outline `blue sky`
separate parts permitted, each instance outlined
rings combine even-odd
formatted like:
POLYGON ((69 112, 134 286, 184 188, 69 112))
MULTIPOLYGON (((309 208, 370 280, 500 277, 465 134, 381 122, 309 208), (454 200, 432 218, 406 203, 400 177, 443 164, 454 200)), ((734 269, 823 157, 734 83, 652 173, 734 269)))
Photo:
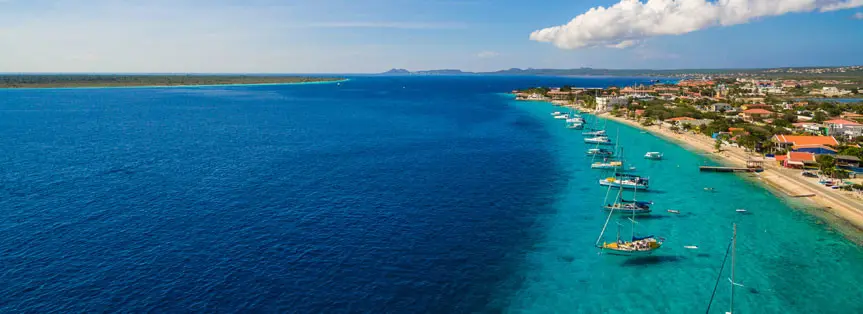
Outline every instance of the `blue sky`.
MULTIPOLYGON (((668 24, 706 11, 702 7, 685 8, 676 13, 650 12, 630 3, 612 16, 610 12, 588 14, 576 25, 532 38, 533 31, 564 25, 596 6, 609 7, 625 0, 551 0, 547 1, 483 0, 300 0, 288 1, 262 0, 152 0, 148 1, 72 0, 0 0, 0 72, 200 72, 313 73, 374 73, 397 67, 414 70, 452 68, 475 71, 487 71, 514 67, 555 68, 593 67, 598 68, 699 68, 762 67, 863 64, 863 18, 863 0, 721 0, 753 4, 743 12, 726 10, 698 20, 668 24), (802 9, 767 10, 758 3, 766 1, 774 7, 780 4, 801 4, 802 9), (624 49, 606 47, 623 42, 624 49)), ((659 3, 672 3, 676 0, 650 0, 659 3)), ((706 0, 677 0, 696 4, 706 0)))

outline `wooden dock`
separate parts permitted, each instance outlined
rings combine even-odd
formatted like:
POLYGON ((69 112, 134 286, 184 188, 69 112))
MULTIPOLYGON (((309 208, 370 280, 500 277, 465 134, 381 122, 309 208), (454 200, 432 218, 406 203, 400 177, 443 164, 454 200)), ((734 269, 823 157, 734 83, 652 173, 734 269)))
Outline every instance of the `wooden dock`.
POLYGON ((733 167, 711 166, 700 166, 699 169, 703 172, 762 172, 764 168, 756 167, 733 167))

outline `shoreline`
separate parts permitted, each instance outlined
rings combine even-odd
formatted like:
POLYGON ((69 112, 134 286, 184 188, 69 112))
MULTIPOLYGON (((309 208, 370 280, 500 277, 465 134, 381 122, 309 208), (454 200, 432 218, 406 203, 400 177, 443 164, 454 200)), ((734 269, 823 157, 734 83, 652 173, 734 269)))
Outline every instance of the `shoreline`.
POLYGON ((326 84, 341 83, 350 81, 352 79, 346 78, 345 79, 305 82, 292 82, 270 83, 251 83, 217 84, 201 84, 179 85, 137 85, 115 86, 80 86, 58 87, 0 87, 0 91, 17 90, 58 90, 81 89, 122 89, 145 88, 168 88, 211 87, 238 86, 266 86, 289 85, 309 85, 326 84))
MULTIPOLYGON (((786 194, 778 196, 804 200, 811 203, 820 211, 839 219, 859 231, 863 231, 863 201, 852 195, 842 195, 843 191, 830 190, 817 184, 817 182, 810 182, 805 178, 789 169, 780 168, 773 160, 764 160, 764 171, 755 175, 754 181, 761 183, 774 192, 781 192, 786 194), (810 197, 800 197, 808 194, 815 194, 810 197)), ((745 167, 748 154, 738 147, 723 146, 722 150, 719 154, 713 150, 714 141, 704 136, 686 132, 682 133, 675 133, 666 128, 662 129, 657 125, 646 127, 635 121, 613 116, 607 113, 596 115, 601 118, 610 120, 649 132, 693 152, 700 153, 722 164, 745 167)), ((812 212, 816 217, 820 213, 812 212)))

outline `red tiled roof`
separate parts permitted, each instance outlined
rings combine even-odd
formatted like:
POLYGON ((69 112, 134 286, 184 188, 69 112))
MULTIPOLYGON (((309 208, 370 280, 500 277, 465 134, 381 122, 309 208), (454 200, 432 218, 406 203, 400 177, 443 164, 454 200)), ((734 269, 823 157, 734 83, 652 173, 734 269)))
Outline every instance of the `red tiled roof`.
POLYGON ((834 120, 830 120, 824 121, 824 123, 833 124, 838 124, 855 126, 856 125, 860 125, 862 124, 851 121, 843 119, 832 119, 834 120))
POLYGON ((677 117, 673 118, 670 118, 663 121, 685 121, 696 120, 695 118, 689 117, 677 117))
POLYGON ((773 112, 768 110, 762 109, 750 109, 743 111, 743 113, 750 114, 772 114, 773 112))
POLYGON ((788 155, 788 160, 791 161, 797 161, 801 162, 806 161, 815 161, 815 156, 813 153, 805 152, 789 152, 788 155))
POLYGON ((775 158, 777 161, 783 161, 787 159, 787 155, 779 155, 775 156, 775 158))
POLYGON ((816 136, 794 135, 775 135, 773 139, 779 143, 790 143, 794 145, 838 145, 838 141, 834 137, 830 136, 816 136))

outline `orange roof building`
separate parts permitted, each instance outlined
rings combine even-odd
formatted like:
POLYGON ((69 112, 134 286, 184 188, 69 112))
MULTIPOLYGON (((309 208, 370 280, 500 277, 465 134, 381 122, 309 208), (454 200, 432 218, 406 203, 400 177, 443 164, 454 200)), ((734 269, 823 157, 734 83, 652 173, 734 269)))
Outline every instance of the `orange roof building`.
POLYGON ((831 136, 818 136, 796 135, 784 135, 780 134, 775 136, 771 139, 776 144, 778 149, 789 149, 796 146, 815 146, 817 145, 834 146, 839 144, 835 138, 831 136))

